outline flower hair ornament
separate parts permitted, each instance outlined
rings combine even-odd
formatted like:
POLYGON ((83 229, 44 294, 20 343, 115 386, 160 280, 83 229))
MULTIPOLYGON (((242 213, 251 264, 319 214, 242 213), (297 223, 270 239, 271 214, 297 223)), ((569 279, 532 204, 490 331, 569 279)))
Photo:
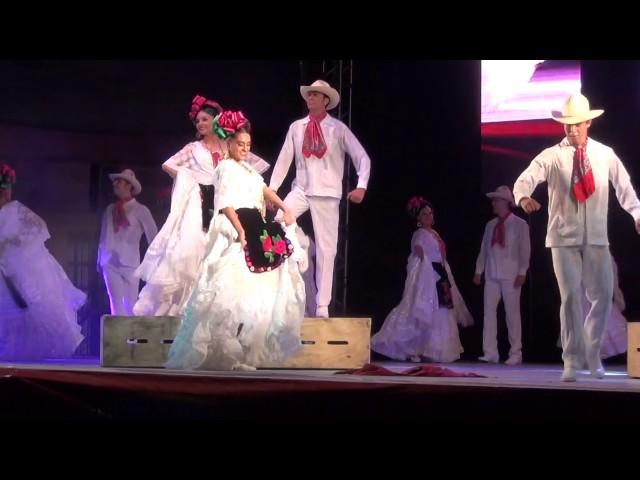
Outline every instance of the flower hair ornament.
POLYGON ((16 174, 14 170, 7 164, 2 163, 4 164, 0 164, 0 189, 9 189, 12 185, 16 183, 16 174))
POLYGON ((200 95, 196 95, 192 100, 191 109, 189 113, 189 117, 191 121, 195 121, 197 114, 204 109, 208 107, 213 109, 222 114, 223 109, 216 101, 210 100, 205 97, 200 95))
POLYGON ((430 203, 421 196, 413 196, 408 202, 406 207, 408 212, 411 217, 415 219, 419 216, 420 212, 424 207, 428 206, 432 208, 430 203))
POLYGON ((213 125, 212 127, 214 132, 220 139, 224 140, 236 133, 241 128, 249 124, 249 122, 241 111, 234 111, 228 110, 221 113, 214 118, 213 125))

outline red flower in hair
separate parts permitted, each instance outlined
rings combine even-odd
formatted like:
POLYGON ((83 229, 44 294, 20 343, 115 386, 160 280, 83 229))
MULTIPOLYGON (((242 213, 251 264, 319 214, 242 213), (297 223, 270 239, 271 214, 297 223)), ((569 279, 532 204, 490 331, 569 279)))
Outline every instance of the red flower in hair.
POLYGON ((7 164, 0 164, 0 187, 5 188, 14 183, 16 179, 16 174, 14 170, 7 164))
POLYGON ((217 117, 217 122, 218 126, 223 129, 227 133, 232 135, 240 128, 248 123, 248 121, 241 111, 225 111, 217 117))
POLYGON ((421 204, 426 201, 421 197, 414 197, 409 200, 407 207, 408 209, 412 209, 419 208, 421 204))
POLYGON ((207 98, 203 96, 197 95, 193 98, 191 109, 189 113, 189 118, 193 121, 201 110, 207 106, 209 106, 219 111, 222 111, 222 108, 217 102, 206 99, 207 98))

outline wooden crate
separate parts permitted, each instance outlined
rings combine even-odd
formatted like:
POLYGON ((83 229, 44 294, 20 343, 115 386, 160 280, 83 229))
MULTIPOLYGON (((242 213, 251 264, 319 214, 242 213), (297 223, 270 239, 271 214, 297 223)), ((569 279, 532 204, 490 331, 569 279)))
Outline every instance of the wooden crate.
POLYGON ((305 318, 301 330, 301 336, 303 347, 299 353, 286 361, 283 365, 278 366, 266 364, 259 368, 310 369, 357 369, 370 362, 370 348, 371 318, 305 318))
MULTIPOLYGON (((370 361, 370 340, 371 318, 304 318, 301 330, 302 351, 281 365, 260 364, 259 368, 310 369, 344 369, 359 368, 370 361)), ((101 365, 105 367, 151 367, 162 368, 167 359, 168 351, 180 325, 180 317, 124 317, 105 315, 101 321, 102 340, 101 345, 101 365)))
POLYGON ((628 343, 627 358, 627 364, 628 376, 636 378, 640 378, 640 322, 629 322, 627 326, 628 343))
POLYGON ((101 366, 108 367, 153 367, 162 368, 167 358, 170 347, 180 325, 180 317, 160 316, 156 317, 146 316, 118 316, 104 315, 101 319, 101 345, 100 358, 101 366))

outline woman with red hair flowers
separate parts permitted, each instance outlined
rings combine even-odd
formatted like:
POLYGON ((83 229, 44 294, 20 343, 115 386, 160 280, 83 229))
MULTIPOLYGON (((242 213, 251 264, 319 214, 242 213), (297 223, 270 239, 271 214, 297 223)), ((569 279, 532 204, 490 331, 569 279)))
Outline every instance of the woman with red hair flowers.
POLYGON ((299 272, 298 263, 305 254, 299 247, 295 233, 296 223, 291 212, 277 195, 266 186, 261 175, 246 162, 251 146, 251 126, 242 113, 226 111, 214 121, 214 130, 220 138, 229 139, 229 155, 221 161, 215 172, 214 185, 215 189, 214 212, 210 234, 210 247, 192 294, 186 305, 180 329, 172 345, 166 367, 180 369, 252 370, 261 365, 277 366, 300 349, 300 330, 305 308, 304 283, 299 272), (264 221, 265 199, 284 212, 284 224, 264 221))
POLYGON ((408 201, 407 210, 417 224, 411 243, 411 252, 408 259, 406 280, 401 302, 388 315, 381 329, 372 337, 371 346, 373 350, 393 359, 399 360, 443 362, 452 362, 460 358, 463 348, 460 341, 457 324, 468 326, 473 325, 473 320, 458 290, 448 263, 445 244, 439 234, 433 229, 435 212, 432 205, 422 197, 413 197, 408 201))
POLYGON ((45 246, 45 242, 50 236, 45 221, 20 202, 12 199, 13 186, 16 181, 15 171, 8 164, 0 164, 0 360, 21 361, 36 361, 48 358, 63 358, 71 356, 84 338, 77 320, 77 312, 86 300, 86 295, 73 286, 63 269, 45 246))
MULTIPOLYGON (((212 216, 214 189, 213 185, 214 173, 219 163, 228 153, 228 143, 214 132, 214 120, 223 113, 222 107, 216 102, 197 95, 193 98, 189 117, 196 130, 196 141, 189 143, 163 164, 162 169, 175 179, 172 193, 170 214, 151 244, 135 274, 146 282, 133 309, 134 315, 181 315, 186 301, 198 275, 206 249, 208 232, 212 216)), ((250 154, 246 161, 262 174, 270 165, 256 155, 250 154)))

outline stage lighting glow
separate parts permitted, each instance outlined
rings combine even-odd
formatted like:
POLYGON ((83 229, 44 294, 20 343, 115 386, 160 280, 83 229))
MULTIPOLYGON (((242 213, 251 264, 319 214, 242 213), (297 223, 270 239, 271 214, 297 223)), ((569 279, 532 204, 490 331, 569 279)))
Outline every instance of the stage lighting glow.
POLYGON ((551 118, 551 110, 557 109, 567 97, 581 89, 580 65, 579 61, 517 60, 483 60, 481 67, 482 72, 481 87, 481 122, 485 123, 545 119, 551 118))

